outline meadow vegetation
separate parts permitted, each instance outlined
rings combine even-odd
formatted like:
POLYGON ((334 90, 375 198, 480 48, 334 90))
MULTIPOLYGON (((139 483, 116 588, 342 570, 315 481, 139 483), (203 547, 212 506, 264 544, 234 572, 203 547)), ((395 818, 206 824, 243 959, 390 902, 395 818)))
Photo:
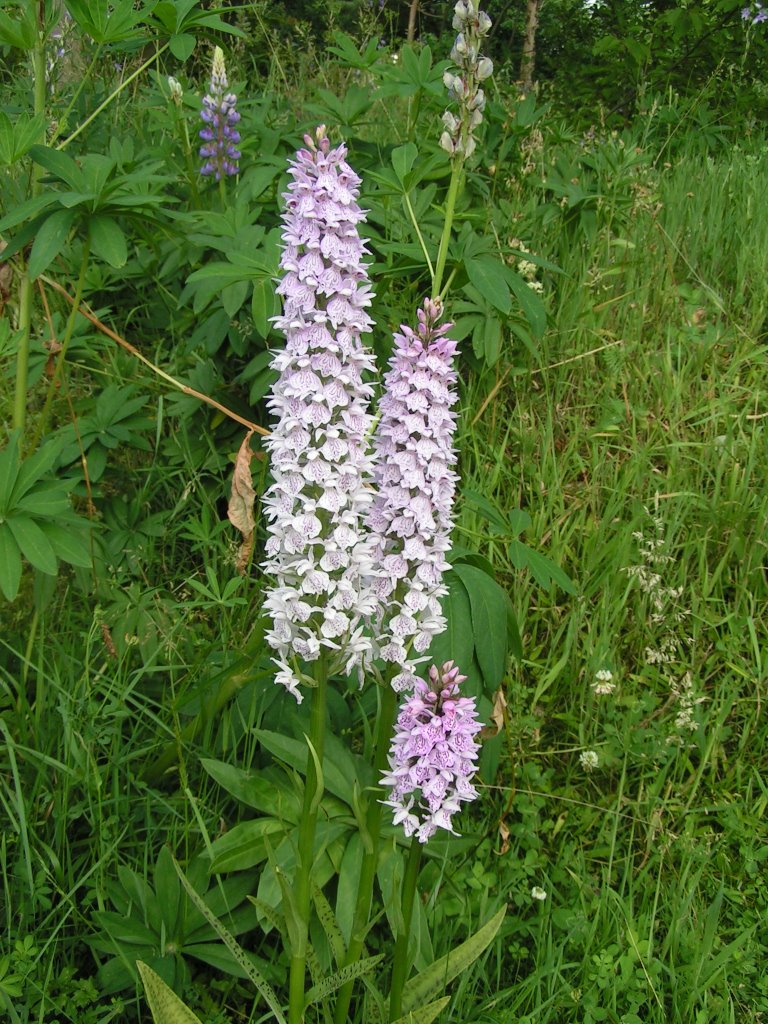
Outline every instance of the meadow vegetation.
MULTIPOLYGON (((361 177, 374 297, 372 346, 383 372, 397 331, 427 296, 449 193, 450 160, 439 144, 451 23, 407 45, 379 8, 344 4, 321 26, 315 6, 287 7, 292 43, 263 2, 236 10, 186 2, 90 4, 41 2, 45 48, 21 3, 0 19, 0 203, 0 408, 5 435, 0 460, 0 1009, 11 1024, 129 1024, 150 1019, 136 961, 147 963, 205 1024, 272 1019, 252 970, 287 1003, 286 879, 295 867, 310 714, 278 685, 266 636, 262 498, 271 473, 257 432, 251 436, 256 546, 249 556, 227 515, 234 461, 250 428, 271 428, 265 400, 274 382, 280 213, 289 158, 321 123, 361 177), (240 174, 217 181, 199 174, 200 109, 214 44, 223 48, 239 115, 240 174), (242 952, 222 939, 222 921, 242 952)), ((707 54, 716 27, 734 57, 688 87, 645 59, 633 64, 634 91, 602 100, 603 58, 619 76, 632 47, 595 46, 573 103, 559 69, 522 97, 498 34, 485 118, 467 166, 445 270, 445 307, 459 345, 458 493, 445 612, 449 625, 429 653, 461 665, 485 728, 476 800, 461 814, 459 832, 426 843, 418 875, 410 954, 418 973, 507 909, 485 950, 445 988, 444 1024, 757 1024, 768 1019, 768 768, 764 704, 768 697, 768 217, 764 97, 753 73, 767 46, 732 3, 702 4, 707 54)), ((372 764, 377 690, 340 677, 330 691, 309 961, 316 978, 329 973, 349 938, 365 834, 358 773, 372 764)), ((401 830, 384 824, 366 955, 390 954, 406 848, 401 830)), ((349 1021, 389 1020, 368 973, 355 986, 349 1021)), ((333 1020, 333 991, 307 1009, 306 1022, 333 1020)), ((622 38, 644 42, 642 18, 622 38)))

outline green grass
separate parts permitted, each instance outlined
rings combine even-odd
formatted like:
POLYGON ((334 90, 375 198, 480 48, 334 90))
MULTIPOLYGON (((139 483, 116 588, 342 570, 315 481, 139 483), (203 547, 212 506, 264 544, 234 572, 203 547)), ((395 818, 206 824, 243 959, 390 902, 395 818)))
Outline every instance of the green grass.
MULTIPOLYGON (((578 597, 543 593, 505 566, 523 636, 524 660, 512 668, 508 687, 510 760, 496 794, 512 843, 493 869, 521 910, 499 1019, 514 1021, 758 1021, 766 1010, 764 898, 758 892, 765 837, 764 637, 768 628, 766 386, 768 366, 758 268, 768 253, 764 222, 750 213, 767 179, 752 157, 737 152, 713 161, 686 156, 652 177, 660 206, 567 245, 557 231, 528 245, 549 259, 555 246, 565 277, 549 281, 553 326, 542 348, 540 366, 513 367, 479 418, 486 381, 468 391, 463 479, 505 508, 523 506, 534 520, 527 540, 567 568, 580 587, 578 597), (640 560, 635 532, 657 536, 649 511, 663 524, 662 586, 680 594, 665 600, 662 621, 653 623, 650 602, 626 571, 640 560), (693 731, 674 726, 679 706, 672 689, 689 670, 697 699, 693 731), (613 696, 594 697, 589 685, 601 667, 611 668, 618 686, 613 696), (673 662, 649 665, 644 649, 657 646, 666 634, 675 638, 673 662), (592 774, 579 767, 578 752, 595 749, 602 763, 592 774), (534 883, 550 893, 546 904, 534 905, 527 894, 534 883)), ((496 539, 483 548, 504 572, 504 546, 496 539)), ((460 521, 477 541, 483 526, 464 517, 460 521)))

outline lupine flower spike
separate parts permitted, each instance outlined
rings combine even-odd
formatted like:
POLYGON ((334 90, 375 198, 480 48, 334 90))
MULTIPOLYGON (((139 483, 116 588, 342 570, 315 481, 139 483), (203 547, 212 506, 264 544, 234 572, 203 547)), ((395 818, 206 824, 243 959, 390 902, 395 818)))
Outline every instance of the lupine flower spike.
POLYGON ((209 93, 202 99, 201 117, 205 126, 198 132, 205 145, 200 146, 199 155, 204 161, 199 172, 204 176, 214 175, 216 181, 238 173, 241 154, 237 146, 240 141, 240 134, 236 127, 241 117, 235 108, 237 97, 229 91, 223 52, 217 45, 214 52, 209 93))
POLYGON ((414 653, 422 655, 445 626, 439 599, 447 592, 442 576, 449 567, 445 557, 450 548, 453 500, 457 478, 453 442, 456 423, 456 374, 452 366, 457 343, 445 336, 452 324, 437 325, 441 310, 439 302, 427 299, 418 313, 417 331, 403 324, 394 338, 395 346, 386 377, 374 443, 375 473, 378 492, 367 522, 376 539, 375 559, 380 575, 372 583, 380 602, 377 628, 379 655, 401 669, 391 682, 396 691, 411 689, 416 681, 414 653))
POLYGON ((454 9, 453 27, 458 33, 450 57, 458 67, 458 72, 445 71, 444 82, 451 98, 458 103, 458 116, 449 110, 443 116, 444 131, 440 140, 440 146, 453 156, 468 157, 475 151, 474 132, 482 121, 485 104, 485 96, 480 84, 493 74, 492 60, 480 54, 480 44, 491 28, 491 20, 485 12, 480 11, 476 0, 458 0, 454 9))
POLYGON ((768 21, 768 9, 765 9, 762 2, 754 2, 749 6, 742 9, 741 16, 743 20, 751 25, 755 25, 764 22, 768 21))
POLYGON ((278 420, 265 444, 271 454, 273 481, 264 498, 269 532, 265 569, 276 580, 264 603, 274 622, 266 637, 277 654, 277 679, 301 702, 301 673, 297 659, 314 662, 324 649, 331 653, 331 671, 362 669, 370 655, 371 641, 364 636, 363 623, 372 616, 376 603, 371 591, 373 539, 362 526, 372 498, 372 465, 367 442, 374 423, 368 407, 373 388, 363 379, 375 370, 374 360, 360 339, 373 325, 366 311, 372 298, 363 256, 367 251, 357 229, 365 217, 357 202, 360 180, 348 164, 344 145, 332 149, 322 126, 315 139, 305 135, 306 148, 299 151, 291 167, 292 180, 284 197, 282 269, 285 273, 277 290, 284 298, 284 313, 274 321, 286 337, 286 347, 274 356, 271 366, 280 373, 268 404, 278 420))
POLYGON ((381 783, 392 791, 384 804, 392 808, 394 825, 402 824, 407 837, 416 834, 419 842, 426 843, 440 827, 453 833, 452 816, 460 810, 461 803, 474 800, 478 794, 471 781, 476 771, 479 747, 474 738, 483 725, 476 720, 475 699, 459 695, 459 684, 465 679, 451 661, 439 668, 433 665, 429 672, 429 683, 417 679, 414 693, 408 696, 400 711, 390 752, 390 768, 383 775, 381 783))

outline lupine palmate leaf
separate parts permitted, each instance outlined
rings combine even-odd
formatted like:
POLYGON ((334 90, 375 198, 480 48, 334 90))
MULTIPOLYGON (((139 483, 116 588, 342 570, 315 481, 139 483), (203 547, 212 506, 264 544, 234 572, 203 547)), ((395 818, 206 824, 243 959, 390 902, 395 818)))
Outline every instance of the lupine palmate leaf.
POLYGON ((348 982, 374 970, 384 958, 383 953, 375 956, 360 960, 323 979, 306 993, 305 1000, 305 1008, 322 1000, 348 982))
POLYGON ((278 1024, 286 1024, 286 1020, 273 989, 245 953, 243 949, 228 930, 211 911, 187 879, 179 864, 173 861, 181 882, 193 903, 215 931, 230 951, 247 976, 251 980, 270 1008, 278 1024))
MULTIPOLYGON (((444 956, 434 962, 405 985, 402 1003, 404 1010, 415 1013, 417 1009, 425 1007, 429 998, 444 990, 445 986, 473 963, 490 944, 498 931, 506 912, 506 907, 502 907, 496 915, 467 940, 444 956)), ((408 1020, 407 1013, 404 1019, 408 1020)))
POLYGON ((146 996, 155 1024, 201 1024, 200 1020, 159 976, 147 964, 137 960, 136 964, 144 986, 146 996))
POLYGON ((393 1024, 431 1024, 448 1004, 450 1001, 450 997, 446 996, 416 1010, 409 1011, 406 1015, 391 1023, 393 1024))

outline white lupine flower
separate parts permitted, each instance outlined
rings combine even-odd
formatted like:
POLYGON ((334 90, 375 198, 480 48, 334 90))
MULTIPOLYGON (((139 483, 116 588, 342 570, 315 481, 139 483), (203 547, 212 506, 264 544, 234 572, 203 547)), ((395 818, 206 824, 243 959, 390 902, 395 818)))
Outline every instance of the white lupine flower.
POLYGON ((474 131, 482 121, 482 114, 485 104, 485 97, 479 85, 493 74, 493 62, 480 53, 481 40, 487 35, 491 27, 491 19, 469 0, 459 0, 454 9, 453 27, 458 32, 450 55, 458 70, 449 70, 444 73, 443 80, 451 99, 457 102, 459 109, 459 116, 450 115, 450 119, 442 117, 446 130, 439 139, 441 147, 453 156, 468 157, 475 151, 474 131))
POLYGON ((372 357, 360 340, 373 324, 366 311, 372 298, 363 256, 366 251, 357 229, 365 217, 357 202, 360 180, 347 163, 345 146, 332 149, 321 128, 316 142, 308 136, 292 165, 283 223, 282 280, 277 290, 284 298, 284 312, 274 322, 286 335, 286 347, 274 355, 272 365, 280 374, 267 404, 278 420, 265 444, 271 455, 273 482, 263 499, 269 530, 264 568, 275 582, 264 603, 274 623, 266 638, 276 653, 277 679, 301 702, 299 659, 313 663, 324 651, 331 652, 330 671, 361 671, 372 651, 361 625, 378 606, 370 588, 375 575, 372 557, 373 540, 362 525, 372 499, 372 465, 366 444, 374 422, 368 406, 373 389, 364 378, 376 368, 372 357))

